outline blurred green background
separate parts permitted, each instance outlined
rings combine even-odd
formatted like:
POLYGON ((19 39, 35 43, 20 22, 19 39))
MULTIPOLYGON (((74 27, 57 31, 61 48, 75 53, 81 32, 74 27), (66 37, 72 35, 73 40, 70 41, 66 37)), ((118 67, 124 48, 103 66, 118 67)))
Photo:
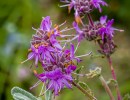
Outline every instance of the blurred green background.
MULTIPOLYGON (((73 10, 69 15, 67 9, 68 8, 60 8, 61 3, 57 0, 1 0, 0 3, 0 100, 12 100, 12 97, 10 93, 11 87, 18 86, 26 90, 31 92, 35 95, 38 96, 41 88, 41 85, 40 85, 32 90, 29 90, 30 87, 38 81, 34 76, 32 71, 34 68, 30 69, 31 61, 24 64, 19 63, 27 58, 27 52, 29 47, 29 43, 32 35, 36 32, 32 30, 32 27, 38 28, 43 17, 50 15, 53 22, 54 23, 60 24, 66 20, 67 22, 66 26, 72 27, 71 23, 74 21, 73 10)), ((113 18, 116 20, 114 26, 126 30, 122 33, 116 33, 114 38, 116 43, 118 47, 115 53, 112 55, 113 63, 117 76, 118 81, 122 96, 130 92, 130 62, 129 64, 130 58, 130 16, 130 0, 105 0, 109 4, 108 8, 103 6, 103 12, 99 13, 96 9, 92 14, 93 19, 98 20, 101 15, 108 15, 110 19, 113 18)), ((95 58, 85 57, 83 62, 78 66, 85 66, 83 73, 87 73, 89 69, 94 66, 98 66, 102 67, 102 74, 105 78, 107 80, 111 78, 111 74, 110 69, 106 60, 102 58, 95 58)), ((94 93, 96 97, 100 100, 109 100, 109 98, 101 84, 98 78, 91 79, 81 78, 81 80, 87 83, 94 93)), ((55 98, 55 100, 86 100, 86 98, 78 89, 74 88, 71 90, 65 89, 61 91, 60 96, 55 98)), ((81 44, 79 51, 78 49, 77 55, 86 53, 87 52, 93 51, 94 54, 98 54, 97 49, 98 49, 95 43, 85 41, 81 44)), ((115 96, 116 96, 114 87, 112 85, 111 88, 115 96)))

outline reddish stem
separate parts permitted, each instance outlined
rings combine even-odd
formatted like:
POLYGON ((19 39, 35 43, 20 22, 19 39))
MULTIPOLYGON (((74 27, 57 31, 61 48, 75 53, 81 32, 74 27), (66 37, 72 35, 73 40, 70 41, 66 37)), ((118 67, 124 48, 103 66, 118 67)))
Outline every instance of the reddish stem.
POLYGON ((87 16, 92 27, 94 26, 94 23, 90 14, 88 13, 87 12, 87 16))
MULTIPOLYGON (((106 57, 108 58, 108 60, 111 70, 112 76, 115 81, 117 81, 116 75, 114 69, 114 67, 112 65, 112 61, 110 57, 106 57)), ((122 100, 121 96, 118 85, 119 84, 115 85, 116 90, 117 94, 117 96, 118 100, 122 100)))

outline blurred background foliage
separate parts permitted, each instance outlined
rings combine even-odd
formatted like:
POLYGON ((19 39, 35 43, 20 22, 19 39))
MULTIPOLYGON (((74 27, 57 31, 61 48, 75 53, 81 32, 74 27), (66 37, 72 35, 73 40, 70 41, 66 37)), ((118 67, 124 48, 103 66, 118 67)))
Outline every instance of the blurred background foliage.
MULTIPOLYGON (((11 96, 10 91, 13 86, 18 86, 22 88, 31 92, 37 96, 39 94, 41 87, 40 85, 32 90, 29 90, 30 87, 38 81, 34 76, 33 71, 34 68, 30 68, 31 62, 23 64, 19 63, 27 58, 27 53, 29 46, 29 44, 31 37, 35 32, 31 27, 38 28, 42 17, 50 15, 53 22, 54 23, 60 24, 66 20, 67 22, 67 26, 72 27, 72 23, 74 19, 73 10, 69 15, 67 9, 68 8, 60 8, 61 3, 57 0, 1 0, 0 3, 0 100, 12 100, 11 96)), ((117 51, 113 54, 112 58, 120 88, 122 96, 130 92, 130 62, 129 64, 130 56, 130 43, 129 45, 130 39, 130 12, 129 14, 130 8, 130 0, 106 0, 110 7, 103 7, 103 12, 99 13, 96 9, 92 14, 93 20, 98 20, 101 15, 108 15, 110 19, 113 18, 115 19, 115 26, 119 28, 126 30, 124 33, 119 33, 115 34, 115 41, 118 46, 117 51)), ((82 62, 79 66, 85 65, 83 73, 86 73, 91 67, 98 66, 102 67, 102 74, 107 81, 110 77, 111 79, 111 74, 110 69, 106 60, 102 58, 95 58, 87 57, 83 58, 84 62, 82 62)), ((81 78, 80 80, 85 81, 95 94, 96 97, 100 100, 109 100, 109 98, 101 84, 98 78, 91 79, 81 78)), ((55 98, 57 100, 86 100, 85 96, 81 93, 75 88, 71 90, 65 89, 61 91, 60 96, 55 98)), ((95 43, 91 43, 86 41, 84 41, 78 50, 77 55, 87 53, 85 52, 93 51, 94 54, 98 54, 97 49, 95 43)), ((115 96, 115 90, 113 86, 111 88, 115 96)))

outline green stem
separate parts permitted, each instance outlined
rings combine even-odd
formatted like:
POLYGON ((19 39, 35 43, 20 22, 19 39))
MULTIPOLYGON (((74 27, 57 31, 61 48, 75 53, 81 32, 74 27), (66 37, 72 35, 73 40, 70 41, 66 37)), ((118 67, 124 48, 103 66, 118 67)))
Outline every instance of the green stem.
POLYGON ((102 83, 102 84, 104 87, 110 98, 110 100, 115 100, 113 95, 110 89, 102 75, 100 75, 99 78, 102 83))
POLYGON ((91 94, 86 91, 80 86, 74 82, 71 83, 76 87, 82 92, 91 100, 97 100, 94 96, 90 95, 91 94))

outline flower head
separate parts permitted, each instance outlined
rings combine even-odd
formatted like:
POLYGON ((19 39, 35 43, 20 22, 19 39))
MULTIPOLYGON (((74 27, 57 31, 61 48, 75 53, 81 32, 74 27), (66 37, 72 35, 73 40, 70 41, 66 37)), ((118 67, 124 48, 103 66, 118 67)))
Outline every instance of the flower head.
POLYGON ((100 18, 100 24, 99 33, 102 38, 103 41, 105 37, 110 38, 108 39, 112 39, 114 35, 114 34, 115 29, 116 31, 120 31, 120 32, 124 30, 120 30, 113 27, 112 26, 114 22, 114 19, 108 20, 107 22, 107 16, 103 16, 101 17, 100 18))
POLYGON ((50 90, 54 91, 54 94, 57 95, 58 95, 61 89, 64 88, 65 85, 67 88, 72 88, 71 83, 73 79, 71 75, 71 72, 75 70, 76 69, 75 66, 70 66, 63 72, 61 68, 56 68, 56 69, 51 71, 47 71, 43 73, 37 75, 36 73, 36 75, 40 80, 46 84, 47 84, 47 89, 50 90))
POLYGON ((91 3, 94 8, 99 9, 99 12, 102 12, 101 5, 103 6, 107 6, 107 4, 108 3, 104 2, 104 0, 90 0, 91 3))
MULTIPOLYGON (((34 73, 39 80, 40 82, 44 83, 47 90, 45 90, 45 92, 49 90, 50 90, 55 94, 53 95, 58 95, 61 89, 66 88, 64 87, 71 88, 72 88, 73 77, 72 76, 73 71, 75 71, 77 67, 73 60, 75 60, 78 62, 82 61, 79 58, 83 56, 83 57, 87 55, 86 54, 81 56, 75 56, 75 51, 76 51, 73 44, 70 45, 70 49, 64 48, 66 47, 64 42, 62 46, 61 43, 58 39, 57 37, 62 38, 70 36, 70 37, 73 35, 62 35, 61 33, 67 30, 71 30, 69 29, 58 30, 60 29, 58 28, 64 24, 57 26, 59 25, 54 25, 56 26, 52 27, 52 23, 49 16, 48 16, 44 18, 41 23, 40 28, 36 29, 36 34, 32 36, 31 45, 30 49, 29 50, 28 59, 25 61, 29 60, 33 60, 35 62, 35 66, 39 66, 38 65, 39 62, 42 67, 43 71, 41 74, 38 74, 35 70, 34 73)), ((74 27, 77 31, 78 34, 71 39, 74 40, 78 38, 78 44, 84 37, 84 35, 78 26, 78 24, 76 23, 74 23, 74 27)), ((68 43, 70 43, 70 40, 64 40, 68 43)), ((36 83, 31 89, 39 84, 36 83)))
POLYGON ((102 12, 101 5, 103 6, 107 6, 107 3, 103 0, 61 0, 61 2, 66 3, 68 4, 61 6, 62 7, 68 6, 69 10, 69 13, 71 9, 74 8, 75 12, 78 12, 79 15, 83 15, 87 13, 89 13, 93 11, 93 9, 99 9, 99 12, 102 12))

